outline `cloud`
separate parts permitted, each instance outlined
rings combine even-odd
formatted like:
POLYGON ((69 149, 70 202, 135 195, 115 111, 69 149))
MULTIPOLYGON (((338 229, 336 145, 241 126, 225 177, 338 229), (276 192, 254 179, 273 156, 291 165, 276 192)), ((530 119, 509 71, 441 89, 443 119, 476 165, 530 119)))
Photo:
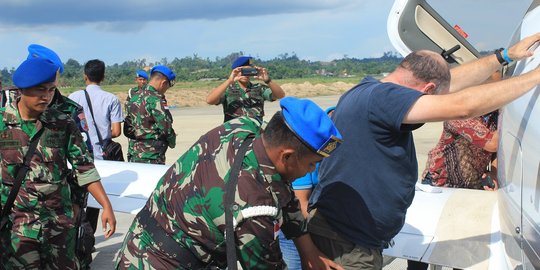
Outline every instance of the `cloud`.
POLYGON ((45 25, 77 25, 91 23, 98 23, 99 29, 110 31, 114 28, 117 32, 119 28, 127 31, 137 29, 128 26, 135 22, 164 21, 171 21, 191 19, 216 20, 239 17, 248 17, 264 15, 294 13, 304 13, 328 9, 341 8, 345 6, 358 4, 345 0, 301 0, 289 1, 285 0, 263 1, 252 1, 230 0, 225 1, 209 0, 188 1, 176 0, 157 0, 151 1, 143 0, 107 0, 79 1, 75 3, 70 0, 4 0, 0 12, 0 28, 19 26, 27 28, 38 27, 45 25))

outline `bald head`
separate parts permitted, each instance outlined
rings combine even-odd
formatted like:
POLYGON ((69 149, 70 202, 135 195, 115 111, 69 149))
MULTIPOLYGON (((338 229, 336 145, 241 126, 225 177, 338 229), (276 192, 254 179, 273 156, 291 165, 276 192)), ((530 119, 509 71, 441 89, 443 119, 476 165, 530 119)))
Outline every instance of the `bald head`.
POLYGON ((397 69, 401 68, 410 71, 415 79, 419 80, 426 83, 431 82, 435 84, 436 86, 435 92, 445 91, 449 88, 450 80, 450 71, 447 63, 440 55, 434 52, 426 50, 422 50, 413 52, 406 56, 399 65, 397 69))

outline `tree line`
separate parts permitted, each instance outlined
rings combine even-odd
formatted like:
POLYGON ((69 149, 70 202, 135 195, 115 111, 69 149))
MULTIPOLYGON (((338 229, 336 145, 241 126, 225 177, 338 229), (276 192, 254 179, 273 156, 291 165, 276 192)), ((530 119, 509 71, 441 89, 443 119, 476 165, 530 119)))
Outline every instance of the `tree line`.
MULTIPOLYGON (((382 57, 358 59, 345 56, 341 59, 326 62, 320 61, 301 60, 295 53, 283 53, 270 60, 253 59, 255 64, 267 68, 273 79, 307 78, 321 76, 360 77, 370 74, 379 74, 392 71, 403 58, 395 52, 384 52, 382 57)), ((176 73, 178 81, 219 80, 228 78, 231 72, 230 65, 239 56, 244 55, 241 51, 224 57, 217 57, 213 59, 200 57, 196 54, 181 58, 174 58, 171 62, 166 58, 153 62, 149 62, 145 59, 127 61, 121 64, 111 64, 106 67, 106 79, 103 85, 132 84, 135 76, 135 71, 139 69, 149 70, 153 65, 166 65, 176 73)), ((74 59, 69 59, 64 64, 64 72, 59 81, 59 86, 70 87, 85 86, 82 78, 84 63, 80 63, 74 59)), ((1 72, 3 85, 12 85, 11 79, 15 68, 2 68, 1 72)))

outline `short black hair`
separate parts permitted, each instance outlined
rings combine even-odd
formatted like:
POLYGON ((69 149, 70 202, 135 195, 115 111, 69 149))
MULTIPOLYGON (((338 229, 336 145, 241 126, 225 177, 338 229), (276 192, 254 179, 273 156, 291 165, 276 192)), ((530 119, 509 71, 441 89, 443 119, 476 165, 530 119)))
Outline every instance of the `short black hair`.
POLYGON ((98 59, 94 59, 87 62, 84 67, 84 73, 88 78, 91 82, 99 83, 103 81, 104 80, 105 72, 105 66, 104 62, 98 59))
POLYGON ((444 59, 437 59, 435 53, 431 53, 425 50, 421 51, 415 51, 406 56, 399 65, 402 68, 411 71, 414 77, 424 82, 433 82, 437 87, 435 92, 438 92, 449 87, 451 77, 449 68, 447 63, 442 60, 444 59))
POLYGON ((293 148, 297 152, 299 156, 303 156, 310 153, 314 154, 315 153, 302 142, 289 128, 284 121, 281 111, 277 111, 273 116, 269 122, 264 130, 263 135, 266 143, 271 147, 285 146, 293 148))

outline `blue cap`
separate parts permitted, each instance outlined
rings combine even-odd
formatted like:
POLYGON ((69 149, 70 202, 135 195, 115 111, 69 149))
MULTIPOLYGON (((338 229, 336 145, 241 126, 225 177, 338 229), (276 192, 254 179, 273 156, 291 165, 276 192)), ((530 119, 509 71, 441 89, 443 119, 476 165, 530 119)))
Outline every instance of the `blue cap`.
POLYGON ((143 78, 147 80, 149 79, 148 77, 148 73, 147 75, 146 71, 142 70, 138 70, 136 71, 136 75, 137 79, 139 77, 143 78))
POLYGON ((330 106, 332 107, 329 107, 324 111, 328 114, 336 109, 336 106, 330 106))
POLYGON ((18 67, 14 73, 12 78, 13 82, 18 88, 23 89, 34 87, 39 85, 43 83, 52 82, 56 80, 56 75, 58 70, 58 66, 49 59, 41 58, 31 58, 26 60, 18 67))
POLYGON ((28 59, 33 58, 37 58, 39 57, 48 59, 58 66, 59 72, 62 74, 64 71, 64 66, 61 60, 57 54, 52 50, 44 46, 37 44, 32 44, 28 46, 28 50, 29 54, 27 58, 28 59))
POLYGON ((169 81, 174 81, 176 77, 175 73, 167 67, 163 65, 159 65, 155 66, 151 69, 150 74, 153 74, 154 72, 158 72, 166 76, 169 81))
POLYGON ((317 105, 313 101, 306 99, 300 99, 293 97, 284 97, 280 102, 282 116, 289 129, 305 144, 313 151, 320 155, 325 157, 330 155, 342 142, 342 136, 326 113, 317 105))
POLYGON ((250 64, 252 57, 250 56, 240 56, 232 63, 231 68, 234 69, 241 66, 245 66, 250 65, 250 64))

